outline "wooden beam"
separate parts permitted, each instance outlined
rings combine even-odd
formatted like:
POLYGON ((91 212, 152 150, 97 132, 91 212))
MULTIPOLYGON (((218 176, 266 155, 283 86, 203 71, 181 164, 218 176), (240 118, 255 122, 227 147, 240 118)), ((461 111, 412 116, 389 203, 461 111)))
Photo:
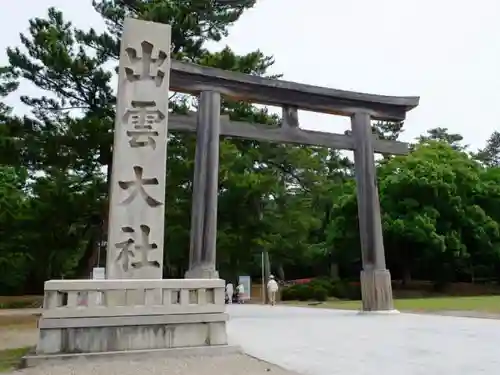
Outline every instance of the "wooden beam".
MULTIPOLYGON (((354 150, 354 138, 348 135, 320 132, 316 131, 304 130, 294 126, 276 127, 237 121, 230 121, 227 116, 221 116, 220 133, 223 136, 227 136, 234 137, 279 143, 286 143, 328 147, 335 149, 339 149, 354 150)), ((196 132, 197 126, 197 116, 194 112, 187 115, 169 114, 169 122, 168 127, 169 131, 181 131, 196 132)), ((405 142, 382 140, 374 137, 373 146, 376 153, 384 154, 403 155, 408 153, 409 149, 409 145, 405 142)))
POLYGON ((405 120, 406 112, 416 107, 419 103, 419 97, 403 97, 376 95, 328 88, 281 80, 272 79, 214 68, 202 66, 190 63, 172 60, 170 79, 170 90, 197 95, 203 91, 217 91, 229 98, 282 107, 288 107, 338 115, 351 116, 359 112, 368 113, 373 119, 398 121, 405 120))

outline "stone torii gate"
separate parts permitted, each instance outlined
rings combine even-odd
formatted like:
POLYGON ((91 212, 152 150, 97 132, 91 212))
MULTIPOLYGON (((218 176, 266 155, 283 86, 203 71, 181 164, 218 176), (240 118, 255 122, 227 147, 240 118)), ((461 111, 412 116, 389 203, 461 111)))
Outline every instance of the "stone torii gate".
POLYGON ((188 131, 197 133, 190 243, 190 266, 185 278, 206 279, 218 278, 216 267, 216 248, 219 148, 219 136, 241 137, 255 140, 320 146, 354 151, 359 221, 363 267, 361 278, 363 311, 393 310, 390 272, 386 268, 374 157, 374 153, 391 154, 404 154, 409 151, 406 143, 376 139, 371 133, 371 119, 397 121, 405 120, 406 112, 419 105, 419 97, 400 97, 373 95, 314 86, 238 73, 172 60, 169 55, 170 37, 164 25, 128 19, 125 23, 120 69, 121 75, 118 93, 117 116, 122 116, 116 124, 115 135, 107 261, 107 279, 131 279, 162 278, 165 179, 167 131, 188 131), (232 121, 220 115, 221 96, 255 103, 283 107, 282 126, 276 127, 232 121), (299 128, 298 109, 351 117, 352 135, 336 134, 305 130, 299 128), (199 96, 199 112, 188 115, 168 114, 168 90, 199 96), (132 160, 131 152, 139 152, 136 159, 132 160), (135 255, 132 245, 142 254, 135 255), (123 132, 124 121, 128 129, 123 132), (139 237, 144 242, 138 246, 139 237))

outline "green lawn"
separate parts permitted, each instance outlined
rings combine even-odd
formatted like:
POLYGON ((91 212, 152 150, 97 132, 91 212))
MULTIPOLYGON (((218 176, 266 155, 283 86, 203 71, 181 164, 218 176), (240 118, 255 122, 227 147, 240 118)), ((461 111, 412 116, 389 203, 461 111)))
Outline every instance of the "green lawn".
POLYGON ((12 349, 0 350, 0 372, 6 372, 16 368, 20 363, 22 357, 28 352, 30 348, 26 347, 27 348, 20 348, 12 349))
MULTIPOLYGON (((500 296, 478 296, 474 297, 449 297, 427 298, 403 299, 394 300, 395 308, 401 311, 423 311, 449 311, 453 310, 458 311, 475 311, 491 313, 500 313, 500 296)), ((330 300, 316 306, 316 307, 340 309, 357 310, 361 309, 361 301, 350 301, 330 300)), ((290 301, 283 304, 306 306, 311 302, 290 301)))

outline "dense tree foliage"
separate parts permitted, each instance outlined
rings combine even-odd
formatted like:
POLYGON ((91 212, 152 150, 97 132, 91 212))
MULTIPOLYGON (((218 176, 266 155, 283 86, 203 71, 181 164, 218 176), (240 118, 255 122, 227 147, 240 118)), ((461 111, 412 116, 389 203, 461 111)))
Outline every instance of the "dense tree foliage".
MULTIPOLYGON (((214 53, 205 48, 206 41, 217 41, 227 34, 228 27, 256 2, 242 0, 226 3, 207 0, 175 2, 165 0, 93 1, 94 9, 106 20, 107 31, 78 30, 52 7, 46 16, 30 20, 28 33, 21 35, 21 46, 7 50, 10 65, 0 69, 0 97, 16 91, 19 79, 31 82, 41 94, 20 98, 31 110, 24 118, 0 102, 0 294, 40 292, 46 279, 65 277, 87 277, 92 267, 104 264, 106 243, 108 177, 112 161, 111 149, 115 99, 114 81, 123 17, 128 16, 172 24, 172 50, 175 58, 224 69, 264 76, 274 60, 259 51, 237 56, 229 47, 214 53)), ((261 251, 269 253, 274 271, 283 279, 334 274, 343 278, 358 278, 360 266, 360 256, 355 185, 351 161, 334 150, 315 147, 278 145, 245 140, 222 139, 220 152, 219 201, 217 257, 218 267, 223 277, 233 278, 239 274, 259 275, 261 251)), ((500 200, 499 135, 495 132, 482 150, 475 154, 468 152, 459 134, 449 134, 446 128, 437 128, 420 137, 409 155, 382 159, 377 165, 387 260, 394 277, 407 281, 416 278, 442 283, 457 280, 499 279, 500 274, 500 200)), ((190 213, 195 135, 171 134, 168 151, 166 229, 164 277, 182 277, 188 262, 190 213)), ((265 124, 277 124, 280 118, 250 104, 223 100, 221 111, 231 118, 265 124)), ((380 138, 397 139, 403 130, 403 123, 378 122, 373 124, 373 133, 380 138)), ((171 101, 171 111, 183 111, 196 100, 176 93, 171 101)))

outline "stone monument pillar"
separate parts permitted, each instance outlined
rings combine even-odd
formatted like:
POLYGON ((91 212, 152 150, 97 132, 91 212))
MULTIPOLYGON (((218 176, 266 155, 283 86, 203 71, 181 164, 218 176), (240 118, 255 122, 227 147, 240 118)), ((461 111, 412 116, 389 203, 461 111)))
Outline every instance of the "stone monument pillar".
POLYGON ((113 162, 110 192, 110 203, 106 268, 107 279, 162 279, 163 270, 165 190, 169 84, 171 36, 171 29, 169 25, 142 21, 126 18, 124 24, 120 53, 116 115, 113 150, 113 162))
POLYGON ((376 171, 374 161, 373 138, 371 124, 371 118, 369 114, 359 112, 352 116, 351 123, 355 146, 354 154, 357 191, 359 225, 360 233, 363 269, 361 273, 361 284, 363 299, 363 311, 394 311, 390 272, 386 268, 382 230, 376 171))

